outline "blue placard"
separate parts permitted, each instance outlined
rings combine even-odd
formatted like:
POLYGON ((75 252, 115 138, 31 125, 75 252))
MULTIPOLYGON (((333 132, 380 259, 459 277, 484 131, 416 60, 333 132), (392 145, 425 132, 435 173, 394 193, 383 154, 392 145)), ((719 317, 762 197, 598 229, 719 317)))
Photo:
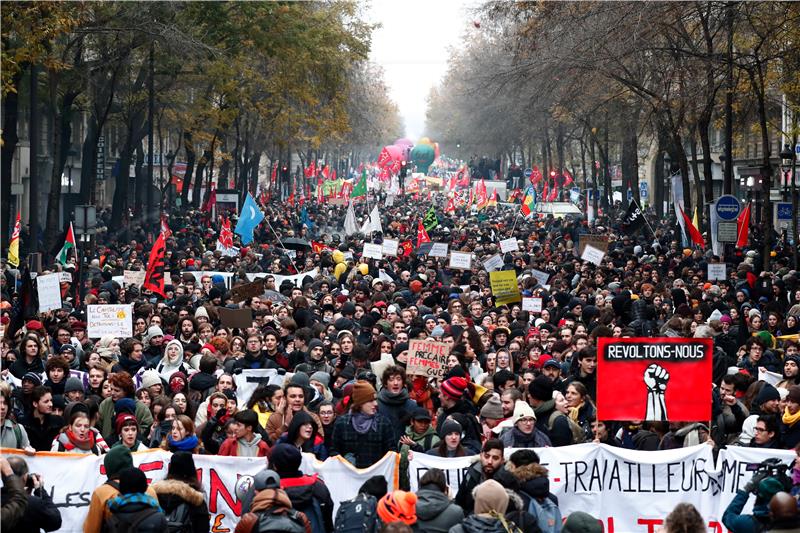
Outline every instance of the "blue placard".
POLYGON ((740 213, 741 209, 739 201, 735 196, 729 195, 723 195, 717 200, 716 207, 717 216, 722 220, 727 221, 736 220, 740 213))
POLYGON ((775 202, 776 215, 776 219, 780 221, 782 220, 791 221, 792 219, 792 204, 789 202, 775 202))
POLYGON ((530 178, 532 174, 532 170, 531 168, 527 168, 524 170, 524 174, 525 178, 530 178))

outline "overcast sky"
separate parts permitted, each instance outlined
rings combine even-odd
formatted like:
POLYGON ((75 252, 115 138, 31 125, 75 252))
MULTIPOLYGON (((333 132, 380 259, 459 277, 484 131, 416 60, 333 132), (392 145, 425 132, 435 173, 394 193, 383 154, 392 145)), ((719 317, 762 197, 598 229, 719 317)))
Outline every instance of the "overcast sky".
POLYGON ((459 1, 455 0, 373 0, 366 14, 369 22, 378 22, 383 25, 373 33, 371 59, 384 68, 386 81, 392 98, 398 105, 406 127, 406 136, 415 141, 426 134, 424 130, 428 94, 431 88, 437 85, 446 72, 450 47, 459 47, 466 32, 472 27, 469 10, 479 3, 472 0, 459 1))

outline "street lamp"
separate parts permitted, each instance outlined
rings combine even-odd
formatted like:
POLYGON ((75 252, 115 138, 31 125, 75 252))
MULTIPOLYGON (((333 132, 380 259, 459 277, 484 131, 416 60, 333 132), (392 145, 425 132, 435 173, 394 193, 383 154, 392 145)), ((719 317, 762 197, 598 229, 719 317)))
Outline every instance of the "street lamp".
POLYGON ((781 166, 784 171, 785 191, 789 180, 790 175, 791 178, 792 221, 790 227, 792 232, 793 252, 794 268, 797 269, 800 262, 800 257, 798 254, 798 230, 797 226, 798 214, 798 200, 796 186, 795 164, 796 156, 790 144, 785 143, 779 155, 781 159, 781 166))

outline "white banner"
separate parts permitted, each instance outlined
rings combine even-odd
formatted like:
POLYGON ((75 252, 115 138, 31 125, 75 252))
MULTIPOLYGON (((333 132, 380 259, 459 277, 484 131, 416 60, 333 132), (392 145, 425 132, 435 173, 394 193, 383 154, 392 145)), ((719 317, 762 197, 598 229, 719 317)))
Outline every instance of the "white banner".
POLYGON ((307 275, 315 279, 318 274, 319 270, 316 268, 309 271, 294 275, 289 276, 269 273, 247 273, 246 276, 248 280, 252 282, 256 279, 264 278, 271 275, 275 280, 275 288, 279 289, 283 281, 288 280, 292 282, 296 287, 302 288, 302 281, 307 275))
POLYGON ((132 336, 132 305, 89 305, 87 308, 87 333, 89 338, 97 339, 107 336, 126 338, 132 336))
POLYGON ((41 275, 36 278, 38 298, 39 302, 39 312, 43 312, 61 309, 62 305, 60 282, 60 273, 41 275))
POLYGON ((363 245, 362 256, 379 260, 382 259, 382 244, 364 243, 363 245))
MULTIPOLYGON (((535 449, 542 463, 549 471, 550 489, 558 498, 562 517, 580 509, 602 520, 605 531, 644 532, 657 530, 666 516, 680 502, 694 503, 706 521, 710 531, 724 531, 720 518, 738 490, 749 481, 753 467, 765 459, 777 456, 789 463, 796 457, 793 451, 767 450, 733 447, 722 450, 715 466, 711 447, 707 445, 653 452, 639 451, 589 443, 579 445, 535 449)), ((468 469, 479 457, 442 458, 414 452, 409 465, 410 488, 416 492, 419 479, 431 468, 443 469, 453 496, 468 469)), ((507 460, 515 450, 506 448, 504 456, 507 460)), ((752 506, 752 498, 745 512, 752 506)))
POLYGON ((592 246, 587 244, 584 249, 581 259, 593 263, 598 266, 602 265, 602 261, 605 254, 603 251, 596 248, 592 246))
POLYGON ((236 386, 236 392, 239 409, 244 409, 252 394, 258 386, 263 383, 283 386, 284 379, 284 375, 279 373, 278 369, 247 369, 233 376, 236 386))
POLYGON ((231 272, 209 271, 185 271, 181 274, 188 273, 194 276, 197 285, 201 284, 201 281, 204 276, 212 277, 216 275, 222 276, 224 279, 224 284, 229 291, 232 285, 232 279, 235 274, 231 272))
MULTIPOLYGON (((62 517, 61 533, 82 533, 93 490, 106 481, 102 456, 41 452, 32 457, 24 457, 31 472, 42 474, 46 492, 50 494, 62 517)), ((225 457, 213 455, 194 455, 194 459, 211 517, 212 531, 223 532, 232 532, 239 521, 243 505, 236 496, 235 485, 240 477, 257 473, 267 466, 266 458, 225 457)), ((374 475, 385 476, 391 490, 397 488, 397 475, 399 467, 399 454, 388 453, 380 461, 367 469, 357 469, 342 459, 335 457, 322 462, 315 460, 312 454, 304 454, 301 470, 307 474, 317 473, 329 490, 334 503, 334 516, 340 502, 354 497, 362 483, 374 475)), ((157 449, 133 454, 134 464, 144 471, 150 481, 157 481, 165 478, 171 456, 170 452, 157 449)), ((21 453, 13 450, 3 449, 3 453, 21 453)))

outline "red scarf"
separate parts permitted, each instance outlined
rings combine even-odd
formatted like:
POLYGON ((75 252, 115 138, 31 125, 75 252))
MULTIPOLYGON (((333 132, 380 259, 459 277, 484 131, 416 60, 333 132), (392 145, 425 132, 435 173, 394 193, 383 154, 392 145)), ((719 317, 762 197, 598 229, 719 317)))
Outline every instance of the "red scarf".
POLYGON ((83 450, 92 450, 96 444, 94 432, 89 429, 88 436, 85 440, 81 440, 73 433, 71 429, 66 429, 66 435, 68 440, 72 447, 71 449, 68 444, 64 443, 66 451, 76 448, 83 450))
MULTIPOLYGON (((222 430, 230 417, 227 407, 224 413, 221 418, 217 422, 217 430, 222 430)), ((216 412, 214 412, 211 404, 209 403, 207 407, 207 419, 211 419, 212 417, 216 416, 216 412)))

